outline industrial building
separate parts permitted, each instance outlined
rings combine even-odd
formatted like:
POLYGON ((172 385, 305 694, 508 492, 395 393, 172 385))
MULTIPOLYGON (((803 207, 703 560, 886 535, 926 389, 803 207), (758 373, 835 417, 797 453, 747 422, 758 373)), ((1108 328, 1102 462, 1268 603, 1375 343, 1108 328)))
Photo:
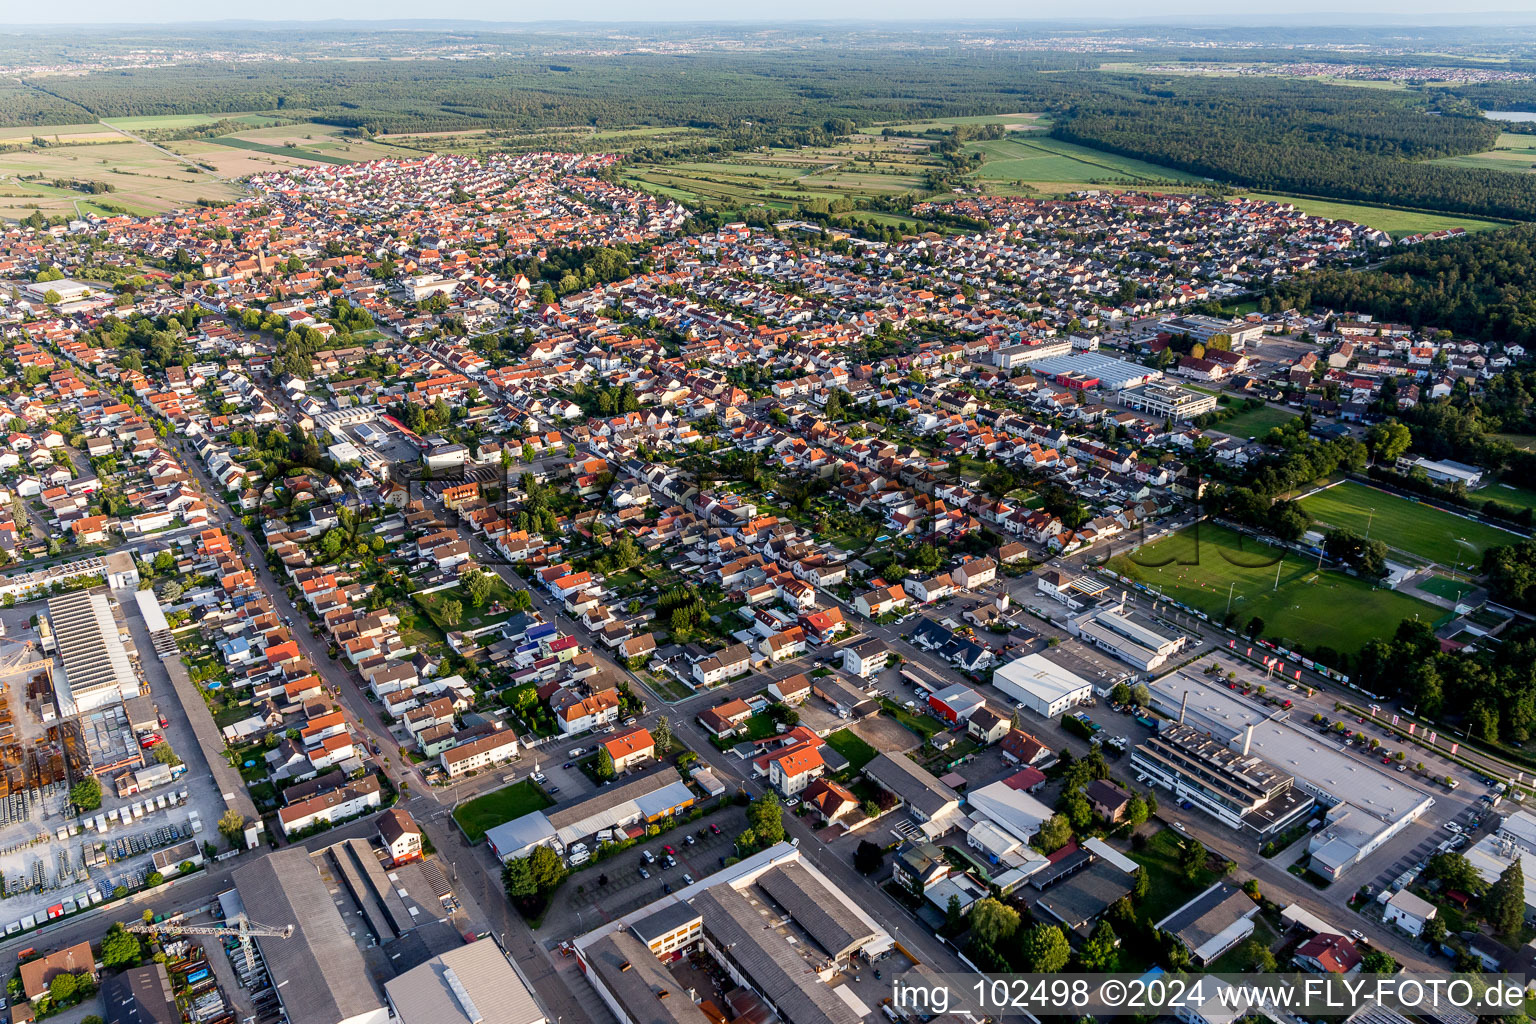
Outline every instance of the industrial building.
POLYGON ((1141 386, 1127 389, 1119 395, 1119 401, 1129 409, 1141 411, 1149 415, 1177 421, 1187 421, 1215 410, 1218 404, 1216 396, 1165 382, 1153 382, 1141 386))
MULTIPOLYGON (((1178 733, 1190 764, 1175 775, 1165 769, 1161 777, 1149 769, 1171 761, 1151 752, 1168 748, 1174 728, 1167 728, 1134 752, 1132 764, 1166 786, 1171 783, 1233 827, 1252 827, 1266 833, 1297 819, 1312 798, 1325 809, 1323 825, 1309 840, 1310 870, 1326 878, 1337 879, 1430 808, 1434 798, 1404 777, 1340 749, 1333 741, 1293 725, 1288 713, 1251 702, 1222 686, 1181 670, 1150 683, 1153 708, 1178 720, 1184 731, 1178 733), (1235 807, 1254 794, 1247 787, 1226 791, 1217 786, 1232 783, 1228 768, 1238 762, 1256 761, 1270 773, 1294 779, 1296 810, 1267 797, 1246 813, 1234 814, 1235 807), (1229 795, 1233 806, 1224 814, 1212 809, 1226 804, 1217 794, 1229 795)), ((1276 789, 1256 765, 1261 789, 1276 789)))
POLYGON ((766 1020, 775 1015, 787 1024, 859 1024, 871 1011, 845 984, 830 984, 853 958, 875 961, 895 947, 892 937, 865 911, 801 857, 797 848, 781 843, 572 941, 588 980, 622 1024, 702 1024, 723 1019, 766 1020), (738 987, 723 996, 729 1007, 695 1003, 685 977, 673 974, 672 967, 686 968, 692 953, 711 958, 738 987))
POLYGON ((1082 387, 1096 387, 1114 393, 1162 379, 1162 371, 1094 352, 1087 352, 1072 355, 1048 355, 1041 358, 1030 357, 1026 360, 1032 373, 1060 378, 1065 377, 1077 380, 1082 387))
POLYGON ((1263 337, 1264 326, 1262 322, 1252 323, 1242 319, 1223 319, 1204 315, 1188 314, 1162 319, 1158 324, 1159 330, 1176 335, 1187 335, 1203 345, 1216 335, 1225 334, 1231 339, 1230 351, 1240 352, 1249 344, 1259 341, 1263 337))
POLYGON ((60 665, 54 672, 53 684, 59 713, 66 717, 90 711, 137 696, 141 691, 141 681, 117 626, 108 596, 103 592, 81 591, 51 598, 48 603, 48 618, 52 641, 57 651, 60 665))
POLYGON ((1068 620, 1068 631, 1078 638, 1103 650, 1145 672, 1159 668, 1187 644, 1187 636, 1170 635, 1146 620, 1127 611, 1123 600, 1117 604, 1106 603, 1079 613, 1068 620))
POLYGON ((221 897, 227 917, 242 910, 254 921, 275 927, 294 926, 290 937, 255 939, 289 1024, 388 1024, 390 1011, 373 987, 372 974, 351 934, 352 926, 343 918, 309 854, 303 847, 290 847, 245 863, 232 872, 236 890, 221 897))
POLYGON ((1144 742, 1133 752, 1131 766, 1149 781, 1172 790, 1179 799, 1188 799, 1232 828, 1248 828, 1265 835, 1291 823, 1309 808, 1312 802, 1293 789, 1294 777, 1245 749, 1237 750, 1187 724, 1172 724, 1144 742))
POLYGON ((1027 709, 1042 717, 1051 718, 1057 717, 1092 697, 1094 688, 1092 683, 1048 658, 1042 653, 1033 653, 1006 663, 995 670, 993 681, 997 687, 1027 709))
POLYGON ((384 985, 392 1014, 402 1024, 544 1024, 549 1018, 531 988, 497 944, 492 940, 481 940, 453 949, 401 974, 384 985))

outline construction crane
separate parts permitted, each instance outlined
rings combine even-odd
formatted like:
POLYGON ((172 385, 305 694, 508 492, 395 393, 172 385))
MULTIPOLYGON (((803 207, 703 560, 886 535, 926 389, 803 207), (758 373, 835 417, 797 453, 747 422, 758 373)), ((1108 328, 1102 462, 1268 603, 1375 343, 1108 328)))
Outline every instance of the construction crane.
POLYGON ((160 934, 181 935, 236 936, 240 944, 248 972, 254 970, 253 937, 274 937, 286 939, 292 936, 295 927, 291 924, 279 927, 254 923, 242 912, 222 923, 202 925, 191 925, 168 921, 153 923, 124 924, 124 929, 130 932, 156 936, 160 934))

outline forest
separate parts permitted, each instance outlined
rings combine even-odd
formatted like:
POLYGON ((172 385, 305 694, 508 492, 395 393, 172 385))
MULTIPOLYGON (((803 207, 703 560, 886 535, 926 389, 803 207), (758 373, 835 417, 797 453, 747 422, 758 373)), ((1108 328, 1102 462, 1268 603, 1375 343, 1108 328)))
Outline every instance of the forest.
POLYGON ((1529 347, 1536 342, 1536 225, 1527 224, 1451 240, 1419 244, 1389 257, 1379 268, 1367 271, 1326 271, 1304 276, 1274 287, 1272 294, 1283 304, 1305 309, 1314 305, 1351 310, 1381 319, 1441 327, 1459 335, 1521 343, 1529 347))
POLYGON ((1415 91, 1348 88, 1310 81, 1221 78, 1168 78, 1061 75, 1058 84, 1076 81, 1081 86, 1052 130, 1057 138, 1206 176, 1240 187, 1509 219, 1536 218, 1536 176, 1434 163, 1435 158, 1489 150, 1499 134, 1499 125, 1485 119, 1472 104, 1445 92, 1434 110, 1427 95, 1415 91))
POLYGON ((574 125, 613 127, 632 125, 724 127, 746 121, 776 125, 820 125, 832 117, 863 124, 876 120, 1013 112, 1037 108, 1060 93, 1050 77, 1032 72, 1082 67, 1086 60, 1071 55, 1031 54, 1025 62, 987 63, 956 56, 849 53, 828 49, 809 54, 602 58, 565 57, 560 64, 528 59, 353 61, 318 61, 269 67, 212 63, 26 80, 45 99, 0 91, 0 122, 34 124, 48 96, 63 120, 79 120, 82 109, 93 118, 250 111, 310 111, 312 120, 378 133, 438 131, 471 128, 533 129, 574 125))

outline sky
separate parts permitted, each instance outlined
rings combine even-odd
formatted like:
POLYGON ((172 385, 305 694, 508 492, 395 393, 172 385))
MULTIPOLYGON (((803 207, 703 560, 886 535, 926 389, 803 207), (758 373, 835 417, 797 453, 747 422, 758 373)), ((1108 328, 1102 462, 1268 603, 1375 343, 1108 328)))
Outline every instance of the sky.
MULTIPOLYGON (((1182 17, 1251 24, 1306 24, 1309 18, 1335 25, 1352 18, 1364 23, 1385 19, 1395 22, 1458 20, 1467 23, 1466 7, 1486 15, 1478 21, 1496 21, 1501 11, 1522 16, 1523 23, 1536 14, 1536 0, 1355 0, 1343 5, 1322 0, 1078 0, 1069 5, 1038 0, 969 0, 960 6, 937 8, 928 0, 780 0, 770 5, 712 0, 585 0, 578 4, 533 3, 526 0, 460 0, 449 8, 434 8, 445 17, 496 22, 528 22, 554 19, 590 21, 774 21, 853 19, 888 21, 960 17, 982 19, 1156 20, 1182 17)), ((417 0, 267 0, 257 8, 211 5, 204 0, 77 0, 69 6, 72 23, 162 23, 257 17, 264 21, 346 19, 365 21, 421 18, 425 9, 417 0)), ((4 19, 14 24, 57 24, 58 8, 45 4, 23 4, 15 0, 4 19)))

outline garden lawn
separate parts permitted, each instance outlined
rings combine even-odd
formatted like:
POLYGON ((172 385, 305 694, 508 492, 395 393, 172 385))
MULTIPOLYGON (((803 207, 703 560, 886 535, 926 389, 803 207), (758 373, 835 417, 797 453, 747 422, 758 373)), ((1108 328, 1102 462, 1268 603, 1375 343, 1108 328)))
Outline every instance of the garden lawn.
POLYGON ((1238 437, 1249 438, 1263 438, 1271 429, 1284 425, 1296 416, 1287 410, 1266 405, 1257 409, 1246 410, 1214 425, 1212 429, 1238 437))
POLYGON ((468 801, 454 811, 453 816, 472 844, 480 842, 489 828, 550 806, 552 802, 545 793, 529 780, 525 779, 468 801))
POLYGON ((926 740, 930 738, 943 728, 942 723, 929 715, 912 713, 891 700, 883 700, 881 704, 883 709, 904 726, 926 740))
POLYGON ((494 585, 483 607, 475 607, 464 587, 459 586, 427 593, 417 593, 412 595, 434 624, 446 630, 457 629, 471 630, 497 624, 511 616, 509 604, 513 594, 510 588, 499 576, 491 575, 494 585), (461 608, 461 617, 457 623, 449 623, 444 616, 444 609, 449 601, 458 601, 461 608))
POLYGON ((851 771, 859 771, 876 756, 877 752, 872 746, 849 730, 845 728, 832 733, 826 737, 826 743, 848 760, 851 771))
POLYGON ((1178 856, 1183 837, 1169 827, 1153 834, 1143 850, 1132 849, 1128 855, 1148 873, 1149 888, 1145 899, 1139 909, 1143 918, 1150 921, 1159 921, 1209 886, 1212 872, 1205 869, 1194 883, 1187 882, 1179 868, 1178 856))
POLYGON ((1402 620, 1416 616, 1432 623, 1445 613, 1426 602, 1389 590, 1375 587, 1368 581, 1332 570, 1317 571, 1315 560, 1300 558, 1223 527, 1203 522, 1128 554, 1113 556, 1108 567, 1220 622, 1226 613, 1229 591, 1234 619, 1240 629, 1256 616, 1264 621, 1263 637, 1275 637, 1314 649, 1325 647, 1352 654, 1372 638, 1390 636, 1402 620))
POLYGON ((1348 528, 1363 536, 1369 527, 1371 538, 1383 540, 1392 548, 1446 565, 1477 563, 1488 547, 1515 543, 1520 539, 1517 535, 1431 506, 1350 481, 1331 487, 1302 499, 1302 508, 1315 519, 1330 526, 1348 528))

